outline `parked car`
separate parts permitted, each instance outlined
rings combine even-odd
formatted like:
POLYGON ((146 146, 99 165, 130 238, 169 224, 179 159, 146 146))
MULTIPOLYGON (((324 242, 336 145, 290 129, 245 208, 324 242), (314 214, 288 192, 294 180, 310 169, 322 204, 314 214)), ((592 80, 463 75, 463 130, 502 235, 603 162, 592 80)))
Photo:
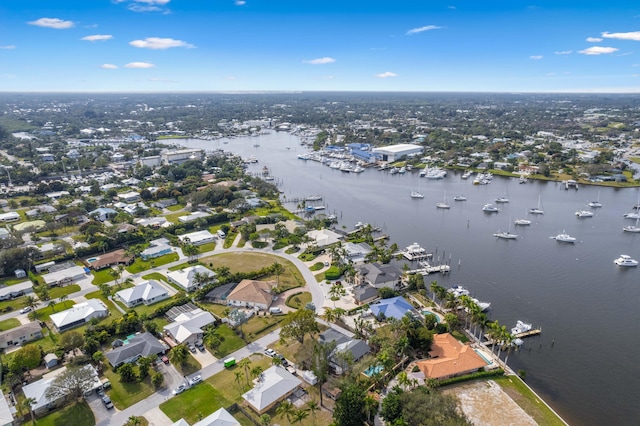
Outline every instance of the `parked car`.
POLYGON ((198 374, 198 375, 193 376, 190 378, 189 379, 189 383, 190 385, 194 385, 202 381, 202 376, 198 374))
POLYGON ((165 355, 164 354, 161 358, 162 362, 163 362, 168 365, 169 364, 169 360, 167 356, 165 355))
POLYGON ((269 348, 265 350, 265 354, 270 357, 274 357, 276 354, 276 352, 272 349, 269 348))
POLYGON ((101 398, 103 403, 107 409, 113 408, 113 404, 109 396, 107 395, 105 395, 101 398))
POLYGON ((189 344, 188 347, 189 350, 193 353, 197 352, 196 351, 196 349, 194 345, 193 344, 189 344))
POLYGON ((183 384, 180 385, 171 392, 175 395, 177 395, 181 393, 185 390, 186 390, 186 386, 183 384))
POLYGON ((33 309, 30 307, 25 307, 19 310, 20 315, 21 314, 24 314, 29 312, 33 309))
POLYGON ((200 339, 193 344, 202 352, 206 351, 203 343, 200 339))

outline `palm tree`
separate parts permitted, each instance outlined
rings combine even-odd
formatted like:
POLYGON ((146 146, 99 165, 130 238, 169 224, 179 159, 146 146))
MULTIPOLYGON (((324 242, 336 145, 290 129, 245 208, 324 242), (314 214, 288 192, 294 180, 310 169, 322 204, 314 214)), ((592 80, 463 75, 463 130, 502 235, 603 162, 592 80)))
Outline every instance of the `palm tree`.
POLYGON ((320 410, 320 408, 318 404, 315 400, 312 400, 307 403, 307 408, 310 413, 311 413, 312 419, 312 424, 315 426, 315 412, 320 410))
POLYGON ((241 379, 242 375, 242 372, 238 371, 237 371, 234 373, 235 377, 235 383, 240 384, 241 379))
POLYGON ((325 310, 322 316, 322 317, 326 322, 331 323, 335 322, 336 320, 336 316, 334 310, 334 309, 329 308, 325 308, 325 310))
POLYGON ((68 295, 64 294, 59 297, 59 302, 61 303, 68 299, 68 295))
POLYGON ((186 362, 188 355, 188 350, 184 343, 176 346, 169 351, 169 358, 174 365, 182 365, 186 362))
POLYGON ((252 377, 257 378, 262 374, 263 370, 264 369, 260 366, 255 366, 257 367, 252 368, 250 372, 252 377))
POLYGON ((340 299, 340 298, 346 294, 346 291, 343 286, 340 282, 336 282, 331 288, 328 293, 331 299, 334 303, 334 309, 335 307, 335 302, 340 299))
POLYGON ((37 299, 33 296, 28 295, 24 298, 23 302, 23 306, 31 308, 33 311, 37 307, 39 303, 37 299))
POLYGON ((249 387, 249 374, 251 361, 248 357, 244 357, 238 364, 238 366, 244 369, 246 381, 246 386, 249 387))
POLYGON ((264 414, 260 416, 259 420, 261 425, 264 426, 269 426, 271 423, 271 416, 268 414, 264 414))
POLYGON ((295 408, 291 401, 285 400, 280 403, 280 404, 276 410, 276 413, 283 416, 284 418, 285 416, 288 421, 290 425, 291 423, 291 418, 294 412, 295 408))
POLYGON ((277 280, 277 285, 279 288, 280 281, 279 283, 279 279, 280 273, 281 275, 284 270, 284 268, 279 262, 275 262, 271 267, 273 272, 276 276, 277 280))
POLYGON ((52 299, 48 302, 48 306, 51 307, 52 311, 55 312, 55 305, 58 303, 54 300, 56 299, 52 299))
POLYGON ((302 409, 297 409, 293 412, 292 416, 294 420, 294 423, 300 423, 309 416, 308 410, 300 408, 302 409))
POLYGON ((371 418, 377 413, 379 405, 379 403, 374 396, 370 393, 368 393, 364 401, 364 410, 367 416, 368 423, 371 423, 371 418))
POLYGON ((508 331, 507 331, 503 337, 504 344, 506 345, 507 349, 507 350, 504 362, 506 366, 508 359, 509 355, 512 350, 514 345, 513 341, 515 340, 515 336, 508 331))
POLYGON ((34 404, 37 402, 34 398, 24 398, 20 403, 18 409, 19 407, 19 409, 21 413, 24 409, 28 409, 31 416, 32 424, 36 424, 35 418, 32 406, 34 404))

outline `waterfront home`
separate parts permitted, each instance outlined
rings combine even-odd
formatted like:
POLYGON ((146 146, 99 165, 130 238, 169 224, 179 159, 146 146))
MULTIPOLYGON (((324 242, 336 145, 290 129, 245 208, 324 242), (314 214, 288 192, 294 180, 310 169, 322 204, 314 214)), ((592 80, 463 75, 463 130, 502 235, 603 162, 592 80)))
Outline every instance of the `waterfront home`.
POLYGON ((120 341, 122 345, 110 351, 105 353, 105 355, 112 367, 115 369, 126 363, 134 363, 140 358, 152 355, 159 356, 163 354, 169 349, 167 345, 152 335, 151 333, 146 332, 138 334, 124 342, 120 341))
POLYGON ((115 297, 129 308, 142 304, 149 305, 168 298, 169 296, 167 289, 161 284, 155 280, 152 279, 138 284, 133 287, 122 290, 115 293, 115 297))
POLYGON ((86 277, 86 273, 84 267, 80 266, 74 265, 67 268, 50 272, 41 276, 42 280, 50 287, 57 286, 62 286, 76 281, 86 277))
POLYGON ((371 302, 379 297, 378 293, 378 289, 368 284, 363 284, 352 287, 352 291, 354 302, 359 305, 365 304, 371 302))
POLYGON ((186 243, 187 241, 192 244, 197 246, 213 242, 218 238, 213 234, 207 230, 202 230, 200 231, 193 232, 186 234, 182 235, 178 237, 181 243, 186 243))
POLYGON ((419 317, 419 315, 412 305, 407 300, 400 296, 391 298, 383 299, 370 305, 370 309, 374 316, 379 320, 383 320, 386 318, 394 318, 400 321, 404 316, 409 315, 419 317))
POLYGON ((159 257, 168 254, 173 253, 174 248, 169 245, 169 240, 165 238, 161 238, 154 240, 150 241, 149 247, 142 251, 140 255, 144 261, 151 259, 159 257))
POLYGON ((293 394, 296 389, 302 384, 302 381, 281 366, 273 366, 260 374, 258 378, 254 380, 254 387, 250 390, 242 395, 242 398, 248 403, 250 407, 260 415, 264 413, 273 407, 279 402, 293 394))
POLYGON ((98 256, 90 257, 83 260, 83 262, 86 266, 95 270, 100 270, 109 267, 120 265, 129 265, 133 261, 133 257, 125 255, 125 250, 121 249, 113 251, 98 256))
POLYGON ((269 309, 274 299, 274 295, 271 290, 278 284, 273 281, 266 282, 262 281, 244 279, 228 294, 227 299, 227 304, 230 306, 235 306, 265 310, 269 309))
POLYGON ((198 340, 201 340, 203 335, 203 328, 209 325, 214 324, 216 320, 210 312, 205 311, 190 304, 184 305, 172 308, 165 314, 172 322, 162 328, 166 335, 178 344, 187 343, 193 343, 198 340))
POLYGON ((402 271, 398 268, 390 264, 386 265, 375 262, 374 263, 364 264, 357 268, 357 273, 354 278, 356 285, 362 285, 367 284, 379 289, 380 288, 385 287, 393 289, 399 288, 401 285, 402 271))
MULTIPOLYGON (((47 391, 56 377, 66 372, 67 366, 63 367, 43 375, 41 379, 27 385, 22 388, 25 398, 35 401, 31 404, 31 409, 36 416, 41 416, 56 408, 63 406, 67 400, 67 395, 61 395, 57 398, 51 400, 47 395, 47 391)), ((92 365, 88 364, 79 368, 87 369, 91 373, 92 381, 83 382, 82 387, 84 392, 89 392, 99 388, 103 385, 102 384, 95 369, 92 365)))
POLYGON ((95 318, 102 318, 107 316, 109 312, 105 304, 98 299, 89 299, 85 302, 79 303, 69 309, 49 315, 53 324, 60 333, 67 330, 84 324, 95 318))
POLYGON ((452 377, 473 373, 487 366, 488 363, 468 344, 464 344, 459 341, 448 333, 438 334, 433 336, 433 341, 429 355, 429 359, 418 361, 416 364, 426 378, 430 378, 442 380, 452 377))
POLYGON ((345 262, 353 264, 360 264, 365 263, 367 255, 372 252, 372 247, 368 244, 363 242, 359 243, 345 242, 343 247, 345 254, 345 262))
POLYGON ((342 239, 342 235, 328 229, 323 229, 319 230, 314 230, 307 232, 307 236, 313 241, 317 247, 325 247, 330 246, 337 243, 342 239))
POLYGON ((6 349, 14 346, 21 345, 27 342, 43 337, 42 330, 39 322, 33 321, 5 331, 0 333, 0 349, 6 349))
POLYGON ((202 287, 206 283, 196 281, 197 274, 200 274, 209 278, 208 283, 213 282, 218 274, 201 265, 195 265, 180 270, 170 271, 166 274, 170 281, 184 289, 187 292, 192 292, 202 287))

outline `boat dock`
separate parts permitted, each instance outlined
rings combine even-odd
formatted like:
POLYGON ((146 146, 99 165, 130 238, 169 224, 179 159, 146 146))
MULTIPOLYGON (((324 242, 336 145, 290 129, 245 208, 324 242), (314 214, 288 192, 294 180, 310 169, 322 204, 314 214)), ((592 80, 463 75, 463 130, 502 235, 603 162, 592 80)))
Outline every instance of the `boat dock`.
MULTIPOLYGON (((513 337, 514 339, 518 338, 520 339, 528 337, 535 336, 541 334, 541 328, 537 328, 539 329, 533 329, 525 332, 514 334, 513 337)), ((484 336, 486 340, 484 343, 487 345, 491 345, 495 343, 493 340, 489 335, 485 334, 484 336)), ((495 342, 496 343, 501 343, 499 342, 495 342)))
MULTIPOLYGON (((347 232, 347 236, 349 236, 357 234, 363 232, 363 227, 359 227, 351 231, 347 232)), ((381 232, 381 228, 379 227, 373 227, 371 230, 372 233, 381 232)))
POLYGON ((410 274, 420 274, 424 276, 428 275, 432 273, 440 273, 445 274, 450 272, 450 265, 442 265, 432 266, 430 265, 424 266, 421 268, 416 269, 407 271, 409 275, 410 274))
POLYGON ((407 260, 412 261, 419 261, 429 259, 433 257, 433 253, 414 253, 406 251, 402 251, 395 254, 402 254, 407 260))

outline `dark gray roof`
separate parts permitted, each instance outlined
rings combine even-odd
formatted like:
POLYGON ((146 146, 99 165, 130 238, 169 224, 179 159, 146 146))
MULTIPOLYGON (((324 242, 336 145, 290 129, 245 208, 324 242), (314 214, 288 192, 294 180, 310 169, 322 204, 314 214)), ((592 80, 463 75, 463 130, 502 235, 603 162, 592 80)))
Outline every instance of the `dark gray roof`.
POLYGON ((323 343, 327 343, 336 342, 336 344, 340 344, 349 341, 350 339, 349 337, 332 328, 330 328, 323 332, 319 334, 319 341, 323 343))
POLYGON ((205 299, 210 300, 225 300, 231 291, 236 287, 238 283, 228 283, 223 285, 222 285, 215 288, 210 291, 205 295, 205 299))
POLYGON ((362 285, 354 288, 353 290, 354 298, 359 302, 372 299, 378 296, 378 289, 370 285, 362 285))
POLYGON ((401 276, 402 272, 396 267, 390 264, 386 265, 381 264, 377 263, 365 264, 360 267, 360 273, 364 276, 366 276, 367 281, 374 285, 381 283, 384 283, 397 280, 401 276))
POLYGON ((116 366, 137 357, 145 357, 151 355, 157 355, 162 353, 168 348, 152 335, 153 334, 146 332, 136 336, 130 339, 128 343, 110 351, 105 354, 111 365, 116 366))

